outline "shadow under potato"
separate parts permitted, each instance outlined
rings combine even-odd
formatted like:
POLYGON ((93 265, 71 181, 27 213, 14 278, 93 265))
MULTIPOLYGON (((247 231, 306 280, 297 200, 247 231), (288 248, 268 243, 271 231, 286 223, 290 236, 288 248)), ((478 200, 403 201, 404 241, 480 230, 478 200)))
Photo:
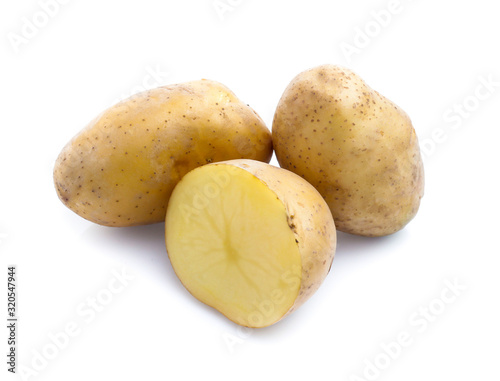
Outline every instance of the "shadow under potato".
MULTIPOLYGON (((82 235, 82 239, 93 241, 96 246, 104 247, 109 256, 125 264, 132 272, 146 274, 170 294, 174 290, 178 291, 186 302, 194 304, 225 324, 234 324, 215 309, 201 302, 190 294, 180 281, 172 267, 165 247, 165 223, 156 223, 156 224, 128 227, 109 227, 92 224, 82 235)), ((179 310, 179 315, 183 312, 179 310)))
POLYGON ((404 244, 408 239, 408 232, 404 229, 386 236, 376 237, 365 237, 337 231, 337 247, 329 277, 335 278, 335 282, 342 282, 343 276, 348 277, 355 276, 358 269, 373 265, 384 258, 390 256, 405 256, 404 244))
POLYGON ((147 274, 161 283, 165 283, 169 282, 175 284, 179 288, 183 288, 172 268, 168 257, 165 245, 165 223, 157 223, 148 225, 128 227, 107 227, 94 224, 87 229, 82 235, 82 238, 87 241, 91 241, 97 247, 101 247, 106 251, 106 255, 123 263, 127 266, 131 266, 131 271, 135 271, 147 274))
MULTIPOLYGON (((171 290, 172 285, 183 294, 189 295, 191 302, 197 304, 211 315, 219 318, 226 323, 228 329, 237 326, 213 308, 208 306, 194 298, 182 284, 173 270, 165 246, 165 223, 157 223, 149 225, 128 227, 107 227, 93 224, 82 234, 82 238, 87 241, 92 241, 98 247, 103 247, 109 256, 131 267, 131 270, 144 274, 148 274, 167 289, 171 290)), ((382 247, 392 241, 399 241, 405 235, 404 230, 391 235, 382 237, 366 237, 354 235, 337 231, 337 247, 332 269, 333 273, 337 272, 343 265, 354 265, 352 261, 356 262, 367 256, 374 255, 382 247)), ((272 326, 260 329, 252 329, 252 333, 257 337, 275 336, 284 334, 289 326, 295 320, 294 315, 301 315, 299 311, 272 326)))
POLYGON ((353 255, 368 255, 381 245, 386 245, 390 241, 396 240, 403 232, 398 232, 390 235, 379 237, 368 237, 350 234, 339 231, 337 231, 337 243, 336 256, 353 255))

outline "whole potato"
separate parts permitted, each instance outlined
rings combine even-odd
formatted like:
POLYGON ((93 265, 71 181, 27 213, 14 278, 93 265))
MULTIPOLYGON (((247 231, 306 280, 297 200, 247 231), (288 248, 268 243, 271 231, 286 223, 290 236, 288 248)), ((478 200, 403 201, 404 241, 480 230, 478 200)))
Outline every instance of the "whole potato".
POLYGON ((336 247, 336 230, 331 213, 325 201, 314 187, 302 178, 291 172, 268 164, 252 160, 231 160, 198 167, 186 175, 175 188, 169 202, 166 219, 166 246, 173 268, 183 284, 196 298, 219 311, 237 324, 255 328, 268 326, 275 323, 299 308, 320 286, 330 270, 336 247))
POLYGON ((280 166, 300 175, 314 185, 326 200, 331 210, 338 230, 365 236, 381 236, 393 233, 403 228, 417 213, 424 188, 424 173, 417 137, 409 117, 402 109, 372 89, 357 75, 348 69, 331 65, 324 65, 305 71, 294 78, 285 91, 277 107, 272 127, 273 143, 280 166))
POLYGON ((210 80, 201 80, 157 88, 141 93, 119 103, 103 112, 65 146, 56 161, 54 171, 54 180, 57 193, 65 205, 79 215, 98 224, 110 226, 128 226, 154 223, 164 221, 168 201, 173 188, 186 173, 199 166, 209 163, 232 159, 246 158, 269 162, 272 154, 271 133, 260 118, 250 107, 243 103, 224 85, 210 80))

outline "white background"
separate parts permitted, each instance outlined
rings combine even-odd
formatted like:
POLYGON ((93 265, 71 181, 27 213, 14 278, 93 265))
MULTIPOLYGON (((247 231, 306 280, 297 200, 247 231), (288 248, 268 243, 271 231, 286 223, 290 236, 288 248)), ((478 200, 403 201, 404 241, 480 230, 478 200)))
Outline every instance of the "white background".
MULTIPOLYGON (((204 380, 446 380, 499 379, 500 337, 499 217, 500 25, 492 0, 458 1, 447 0, 355 1, 307 1, 221 0, 230 7, 218 13, 212 0, 185 1, 73 0, 44 11, 42 5, 50 0, 3 1, 0 7, 1 42, 0 79, 1 128, 0 143, 1 186, 0 209, 0 318, 6 316, 6 264, 18 265, 19 316, 18 371, 32 369, 25 380, 204 380), (58 199, 52 183, 52 168, 57 155, 66 142, 101 111, 122 98, 144 88, 203 78, 221 81, 260 114, 271 129, 274 110, 283 90, 294 76, 305 69, 325 63, 339 64, 355 70, 367 83, 403 108, 412 117, 425 157, 426 189, 419 214, 404 230, 387 238, 371 239, 338 233, 338 247, 332 270, 319 291, 298 311, 270 328, 245 331, 193 298, 175 277, 164 248, 163 225, 119 229, 97 226, 70 212, 58 199), (88 299, 105 293, 109 283, 122 270, 134 278, 91 316, 88 299), (399 350, 392 344, 405 331, 409 345, 399 350), (70 323, 78 333, 66 341, 61 334, 70 323), (52 344, 51 335, 59 338, 59 349, 52 344), (384 345, 392 348, 392 359, 385 353, 384 345), (459 284, 450 291, 446 282, 459 284)), ((0 330, 0 379, 21 379, 6 372, 7 329, 0 330)))

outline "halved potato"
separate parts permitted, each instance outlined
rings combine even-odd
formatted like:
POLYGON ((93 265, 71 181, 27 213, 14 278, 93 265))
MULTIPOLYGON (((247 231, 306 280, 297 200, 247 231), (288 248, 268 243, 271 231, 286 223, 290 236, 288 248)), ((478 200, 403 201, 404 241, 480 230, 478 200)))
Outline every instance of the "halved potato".
POLYGON ((316 190, 302 178, 286 170, 252 160, 233 160, 204 166, 189 172, 174 189, 168 205, 166 220, 166 247, 174 270, 188 291, 204 303, 215 308, 231 320, 241 325, 251 327, 264 327, 275 323, 304 303, 320 285, 330 269, 336 247, 336 232, 334 222, 327 204, 316 190))

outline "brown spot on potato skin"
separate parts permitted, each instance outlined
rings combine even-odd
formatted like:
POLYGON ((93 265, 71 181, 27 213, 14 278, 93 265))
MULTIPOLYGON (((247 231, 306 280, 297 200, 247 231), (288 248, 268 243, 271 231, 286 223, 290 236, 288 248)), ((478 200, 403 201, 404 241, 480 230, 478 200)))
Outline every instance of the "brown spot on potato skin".
POLYGON ((332 212, 338 229, 350 233, 371 236, 387 235, 402 229, 417 213, 424 187, 424 176, 418 141, 409 117, 396 105, 369 87, 354 73, 347 69, 331 65, 324 65, 304 72, 295 77, 285 91, 277 107, 273 122, 273 143, 277 158, 281 166, 298 174, 314 185, 326 200, 332 212), (321 122, 311 122, 309 117, 313 112, 321 122), (306 146, 310 155, 305 158, 300 153, 306 146), (291 150, 292 145, 298 148, 291 150))

